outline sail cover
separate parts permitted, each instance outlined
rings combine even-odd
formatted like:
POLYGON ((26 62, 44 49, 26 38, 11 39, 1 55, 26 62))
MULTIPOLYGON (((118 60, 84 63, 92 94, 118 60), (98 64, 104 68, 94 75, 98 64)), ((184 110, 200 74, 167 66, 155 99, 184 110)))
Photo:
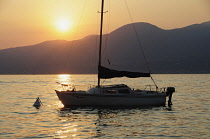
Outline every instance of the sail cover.
POLYGON ((125 77, 123 76, 131 78, 146 77, 150 77, 150 73, 135 72, 121 71, 114 70, 106 68, 107 67, 99 66, 98 69, 99 67, 98 72, 99 72, 98 74, 99 78, 103 79, 107 79, 117 77, 125 77))

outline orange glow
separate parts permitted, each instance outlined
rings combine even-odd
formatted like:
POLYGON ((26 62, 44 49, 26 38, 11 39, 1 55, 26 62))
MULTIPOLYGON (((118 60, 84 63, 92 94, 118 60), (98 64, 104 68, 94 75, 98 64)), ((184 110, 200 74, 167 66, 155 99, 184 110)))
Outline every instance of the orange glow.
POLYGON ((71 29, 72 25, 71 21, 63 18, 64 19, 59 19, 56 24, 56 26, 57 30, 64 33, 65 32, 69 32, 71 29))
MULTIPOLYGON (((25 46, 39 43, 50 40, 55 40, 59 39, 66 40, 75 40, 80 39, 89 35, 98 34, 99 30, 100 14, 96 12, 101 10, 100 9, 101 0, 93 0, 85 2, 84 0, 65 0, 61 1, 53 0, 47 0, 43 1, 37 0, 32 1, 28 0, 0 0, 0 24, 1 22, 0 31, 1 40, 0 49, 12 47, 25 46)), ((164 0, 158 1, 152 0, 148 1, 142 0, 129 0, 127 3, 134 22, 147 22, 164 29, 172 29, 187 26, 192 24, 205 22, 210 20, 209 8, 210 4, 209 0, 194 0, 174 1, 164 0)), ((109 2, 105 1, 105 11, 109 11, 104 16, 104 33, 108 33, 122 26, 131 22, 125 3, 119 0, 114 0, 109 2), (106 31, 107 23, 109 23, 109 28, 107 32, 106 31)))

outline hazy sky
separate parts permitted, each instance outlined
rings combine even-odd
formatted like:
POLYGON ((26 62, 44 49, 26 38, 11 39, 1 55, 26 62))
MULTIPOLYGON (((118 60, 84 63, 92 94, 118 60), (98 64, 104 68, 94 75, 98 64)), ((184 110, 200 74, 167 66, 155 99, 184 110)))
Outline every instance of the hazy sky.
MULTIPOLYGON (((99 23, 100 15, 98 12, 100 9, 100 0, 0 0, 0 49, 36 44, 48 40, 53 40, 62 39, 67 40, 78 39, 91 34, 98 34, 99 30, 99 23)), ((134 22, 148 22, 164 29, 170 29, 183 27, 188 25, 210 21, 210 0, 126 0, 134 22)), ((125 24, 131 23, 131 21, 125 4, 125 0, 105 0, 105 11, 109 11, 105 15, 105 27, 104 33, 108 33, 125 24)))

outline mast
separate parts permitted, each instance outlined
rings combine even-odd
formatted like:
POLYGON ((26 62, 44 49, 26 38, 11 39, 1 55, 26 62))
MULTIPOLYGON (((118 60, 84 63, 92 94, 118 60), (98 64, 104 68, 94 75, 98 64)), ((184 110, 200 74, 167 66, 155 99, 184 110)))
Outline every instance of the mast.
MULTIPOLYGON (((103 13, 104 9, 103 11, 104 7, 104 0, 102 0, 101 8, 101 12, 99 13, 101 13, 101 17, 100 30, 100 35, 99 50, 99 55, 98 68, 98 72, 99 74, 99 69, 101 66, 101 55, 102 41, 103 27, 103 15, 104 11, 103 13)), ((100 78, 98 73, 98 87, 100 87, 100 78)))

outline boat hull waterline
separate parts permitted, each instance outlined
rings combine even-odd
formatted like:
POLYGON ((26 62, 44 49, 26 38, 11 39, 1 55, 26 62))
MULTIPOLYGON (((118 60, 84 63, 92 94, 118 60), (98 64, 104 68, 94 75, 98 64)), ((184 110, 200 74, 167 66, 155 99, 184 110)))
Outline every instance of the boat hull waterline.
POLYGON ((118 95, 112 94, 89 94, 84 91, 75 92, 65 91, 58 91, 56 90, 57 95, 59 99, 63 104, 65 106, 126 106, 127 107, 132 106, 165 106, 166 98, 166 94, 164 93, 156 93, 134 94, 122 95, 116 94, 118 95))

